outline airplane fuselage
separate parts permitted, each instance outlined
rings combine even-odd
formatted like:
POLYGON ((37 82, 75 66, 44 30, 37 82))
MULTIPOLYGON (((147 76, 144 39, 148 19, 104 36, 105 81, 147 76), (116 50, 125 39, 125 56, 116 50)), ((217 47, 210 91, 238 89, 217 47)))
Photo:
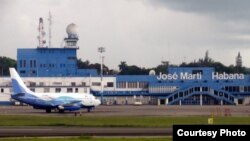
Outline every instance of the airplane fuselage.
POLYGON ((18 101, 32 106, 37 109, 45 109, 47 113, 48 112, 51 112, 52 109, 58 109, 60 113, 66 111, 64 110, 70 111, 79 110, 82 108, 87 108, 89 112, 92 108, 97 106, 101 103, 99 99, 95 98, 92 94, 86 93, 37 93, 30 91, 30 89, 25 86, 25 85, 18 74, 14 68, 10 68, 10 72, 12 81, 13 93, 11 96, 14 99, 18 101))

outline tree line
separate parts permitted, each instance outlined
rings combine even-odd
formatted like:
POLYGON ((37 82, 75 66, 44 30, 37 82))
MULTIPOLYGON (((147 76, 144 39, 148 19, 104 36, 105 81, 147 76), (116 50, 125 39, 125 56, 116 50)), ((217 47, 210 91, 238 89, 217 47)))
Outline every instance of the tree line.
MULTIPOLYGON (((250 68, 244 67, 238 67, 233 65, 227 66, 219 62, 215 61, 207 56, 204 58, 198 59, 198 61, 195 60, 189 63, 184 62, 179 65, 170 64, 169 62, 163 62, 155 67, 151 68, 139 67, 135 65, 128 65, 125 61, 121 61, 119 65, 118 64, 119 69, 118 71, 113 69, 111 69, 107 66, 103 64, 103 71, 104 75, 148 75, 150 71, 150 70, 154 70, 158 75, 161 71, 163 73, 167 73, 168 68, 171 67, 211 67, 215 68, 215 71, 218 72, 235 73, 239 73, 250 74, 250 68)), ((3 76, 9 76, 9 68, 11 67, 15 67, 16 69, 17 64, 16 60, 6 57, 1 57, 0 55, 0 75, 3 76)), ((80 60, 82 59, 77 59, 77 65, 79 69, 96 69, 99 74, 100 74, 100 63, 90 63, 88 60, 84 61, 80 60)))

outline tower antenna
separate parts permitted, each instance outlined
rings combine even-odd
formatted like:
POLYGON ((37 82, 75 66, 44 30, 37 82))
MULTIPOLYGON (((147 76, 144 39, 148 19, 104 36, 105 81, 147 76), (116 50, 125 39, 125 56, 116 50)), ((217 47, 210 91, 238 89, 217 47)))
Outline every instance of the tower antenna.
POLYGON ((38 38, 39 43, 38 47, 40 48, 45 47, 44 44, 45 46, 46 40, 44 39, 45 35, 43 22, 43 18, 39 18, 39 24, 38 28, 39 34, 37 38, 38 38))
POLYGON ((51 39, 52 37, 51 32, 52 20, 52 16, 50 10, 49 12, 49 19, 48 17, 49 25, 49 47, 51 47, 51 39))

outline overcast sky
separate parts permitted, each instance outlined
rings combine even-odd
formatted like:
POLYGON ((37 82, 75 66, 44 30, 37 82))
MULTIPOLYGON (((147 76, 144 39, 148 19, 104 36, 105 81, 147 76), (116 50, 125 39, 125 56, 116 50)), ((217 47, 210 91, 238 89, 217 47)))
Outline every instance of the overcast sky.
POLYGON ((250 67, 250 0, 0 0, 0 56, 7 56, 16 59, 16 48, 32 48, 37 47, 38 43, 37 39, 38 33, 37 29, 39 17, 43 17, 45 22, 45 29, 48 34, 48 14, 50 10, 53 16, 52 33, 52 43, 53 47, 60 47, 63 39, 66 35, 66 26, 72 22, 78 25, 79 43, 80 48, 78 52, 78 57, 91 62, 99 62, 99 55, 97 51, 98 47, 103 46, 106 48, 105 57, 105 64, 111 68, 117 69, 118 64, 122 61, 126 61, 130 65, 134 64, 143 67, 153 67, 159 65, 163 60, 167 60, 174 64, 179 64, 184 61, 189 62, 204 57, 205 51, 209 50, 210 57, 227 65, 234 64, 236 55, 240 52, 243 58, 243 66, 250 67))

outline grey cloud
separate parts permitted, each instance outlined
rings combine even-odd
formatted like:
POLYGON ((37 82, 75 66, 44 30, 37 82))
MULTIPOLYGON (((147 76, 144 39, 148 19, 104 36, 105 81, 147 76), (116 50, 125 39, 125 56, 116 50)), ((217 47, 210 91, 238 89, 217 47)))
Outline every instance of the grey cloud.
POLYGON ((148 0, 147 2, 154 7, 171 9, 171 10, 184 12, 185 13, 189 13, 212 18, 216 19, 217 22, 218 20, 220 27, 216 29, 225 35, 223 37, 226 42, 233 42, 236 44, 248 44, 250 40, 248 39, 242 39, 237 37, 237 36, 241 37, 244 36, 249 36, 250 34, 250 27, 249 29, 250 21, 250 7, 249 9, 250 1, 248 0, 148 0), (228 35, 233 36, 231 37, 226 37, 228 35), (237 38, 231 38, 235 37, 237 38))
POLYGON ((250 1, 248 0, 148 0, 148 2, 154 6, 161 7, 166 7, 170 9, 186 12, 189 12, 199 14, 204 14, 224 20, 249 20, 250 16, 250 7, 249 9, 250 1))

